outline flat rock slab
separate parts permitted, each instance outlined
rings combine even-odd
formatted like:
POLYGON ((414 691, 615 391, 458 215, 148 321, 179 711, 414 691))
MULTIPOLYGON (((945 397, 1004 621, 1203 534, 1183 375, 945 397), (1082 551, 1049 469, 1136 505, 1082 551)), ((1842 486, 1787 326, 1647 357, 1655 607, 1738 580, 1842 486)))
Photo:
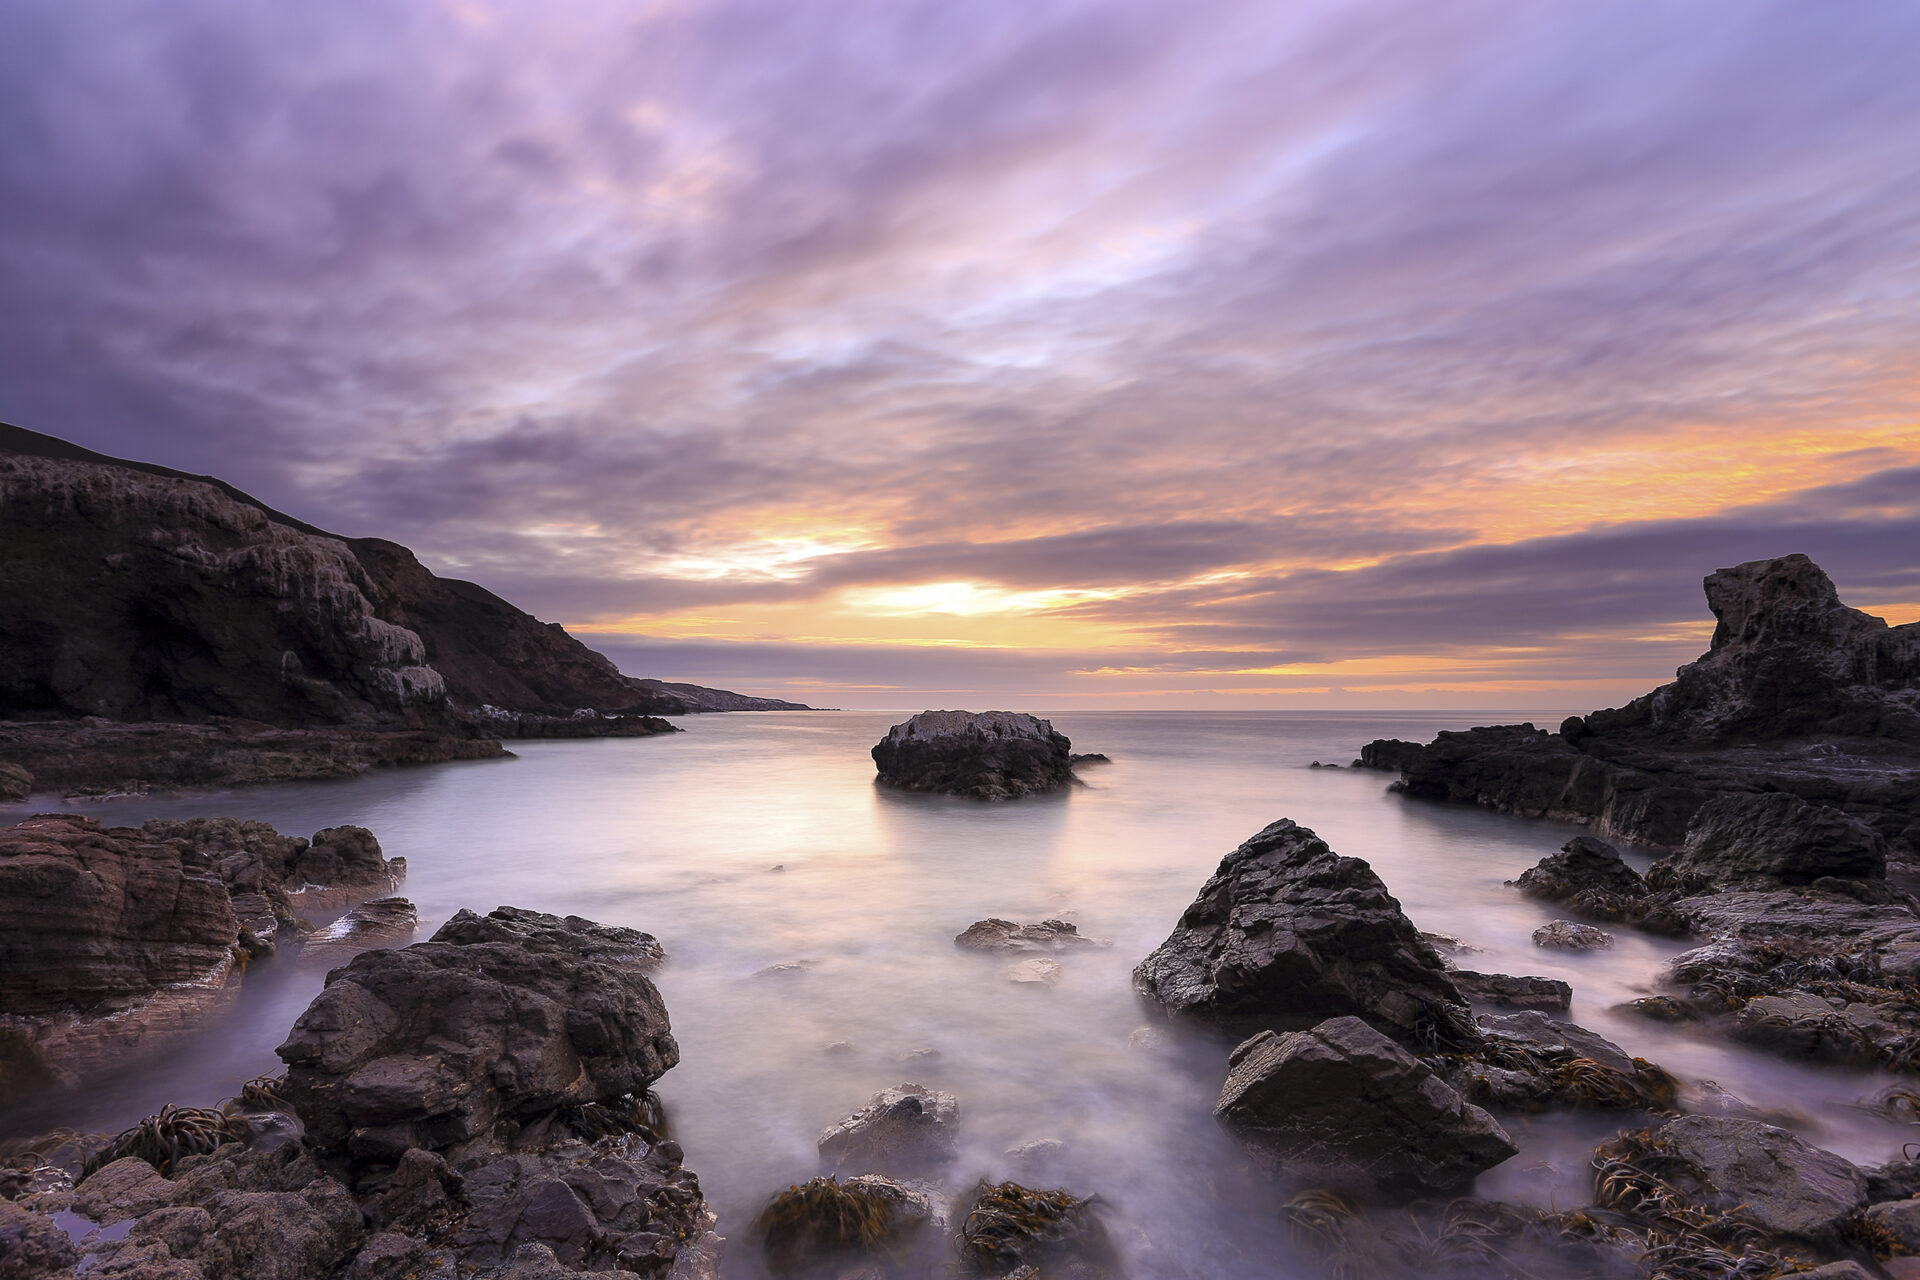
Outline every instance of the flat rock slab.
POLYGON ((1371 1197, 1404 1198, 1455 1192, 1518 1150, 1501 1126, 1481 1108, 1473 1106, 1412 1055, 1356 1017, 1324 1021, 1310 1031, 1284 1034, 1263 1032, 1237 1047, 1230 1060, 1230 1074, 1214 1109, 1215 1118, 1240 1141, 1265 1171, 1301 1186, 1327 1187, 1371 1197))
POLYGON ((1456 987, 1467 999, 1504 1008, 1550 1012, 1566 1012, 1570 1007, 1572 989, 1566 982, 1545 977, 1492 974, 1456 969, 1449 973, 1456 987))

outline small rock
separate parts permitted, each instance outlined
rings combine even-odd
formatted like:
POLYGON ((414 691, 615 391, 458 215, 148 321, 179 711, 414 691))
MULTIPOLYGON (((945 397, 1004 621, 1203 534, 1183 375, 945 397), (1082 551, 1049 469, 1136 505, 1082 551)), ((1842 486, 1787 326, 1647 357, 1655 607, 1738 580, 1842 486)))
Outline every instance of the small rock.
POLYGON ((1536 946, 1557 949, 1583 951, 1611 948, 1614 944, 1613 936, 1594 926, 1566 920, 1556 920, 1535 930, 1531 937, 1536 946))
POLYGON ((1479 954, 1480 950, 1451 935, 1434 932, 1422 931, 1419 936, 1438 952, 1446 956, 1466 954, 1479 954))
POLYGON ((1006 1153, 1009 1158, 1019 1163, 1050 1163, 1058 1160, 1067 1152, 1067 1144, 1058 1138, 1044 1138, 1034 1140, 1009 1148, 1006 1153))
POLYGON ((1920 1197, 1873 1205, 1864 1212, 1867 1221, 1898 1242, 1905 1249, 1913 1253, 1920 1253, 1920 1197))
POLYGON ((1590 835, 1578 835, 1566 842, 1561 851, 1546 857, 1511 883, 1528 896, 1575 907, 1584 913, 1606 919, 1619 919, 1636 913, 1649 891, 1644 879, 1623 861, 1616 847, 1590 835))
POLYGON ((1062 969, 1057 961, 1044 958, 1034 958, 1009 965, 1002 971, 1009 982, 1021 985, 1053 986, 1057 981, 1062 969))
POLYGON ((804 973, 816 967, 816 960, 803 960, 777 963, 761 969, 750 975, 756 979, 789 977, 804 973))
POLYGON ((1618 1007, 1658 1022, 1676 1023, 1691 1020, 1692 1014, 1677 1001, 1668 996, 1652 996, 1634 999, 1618 1007))
POLYGON ((957 1149, 958 1105, 954 1095, 908 1082, 895 1089, 882 1090, 864 1107, 822 1132, 818 1144, 820 1154, 841 1169, 856 1168, 866 1172, 914 1173, 950 1160, 957 1149))

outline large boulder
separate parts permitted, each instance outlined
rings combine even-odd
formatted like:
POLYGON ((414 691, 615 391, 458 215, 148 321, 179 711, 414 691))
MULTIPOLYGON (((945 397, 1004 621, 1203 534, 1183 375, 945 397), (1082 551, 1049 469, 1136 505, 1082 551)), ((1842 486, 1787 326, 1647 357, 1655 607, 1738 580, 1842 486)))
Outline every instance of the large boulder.
POLYGON ((327 986, 300 1017, 277 1053, 288 1065, 286 1092, 318 1150, 372 1164, 395 1162, 409 1148, 444 1150, 492 1132, 497 1121, 529 1122, 561 1107, 607 1102, 645 1089, 679 1060, 665 1006, 646 972, 663 958, 657 941, 638 931, 503 907, 483 917, 463 909, 424 944, 365 953, 328 975, 327 986))
POLYGON ((103 828, 97 820, 71 815, 40 815, 0 832, 0 1011, 0 1107, 48 1085, 82 1079, 141 1049, 190 1033, 226 1005, 239 924, 226 889, 204 856, 178 842, 155 839, 133 828, 103 828))
POLYGON ((1658 865, 1679 877, 1699 877, 1716 886, 1805 885, 1824 877, 1885 879, 1888 844, 1870 825, 1834 807, 1811 803, 1791 794, 1727 794, 1709 801, 1693 816, 1683 849, 1658 865))
POLYGON ((881 782, 904 790, 942 793, 982 799, 1003 799, 1056 790, 1073 785, 1070 740, 1045 721, 1024 713, 1001 712, 925 711, 894 727, 871 751, 881 782))
POLYGON ((1357 1017, 1340 1017, 1323 1022, 1311 1030, 1280 1035, 1264 1031, 1237 1047, 1230 1060, 1230 1073, 1214 1109, 1215 1118, 1244 1145, 1264 1169, 1295 1184, 1397 1198, 1460 1192, 1479 1174, 1516 1154, 1517 1148, 1494 1118, 1466 1101, 1420 1061, 1357 1017))
POLYGON ((1336 854, 1310 830, 1284 818, 1263 829, 1225 857, 1169 937, 1134 970, 1135 987, 1175 1012, 1238 1025, 1295 1028, 1344 1014, 1361 1017, 1399 1042, 1425 1049, 1477 1040, 1465 1003, 1440 960, 1366 862, 1336 854))
POLYGON ((1751 1119, 1694 1115, 1676 1119, 1654 1132, 1654 1148, 1680 1161, 1706 1184, 1686 1190, 1724 1210, 1739 1205, 1744 1216, 1767 1232, 1812 1239, 1830 1238, 1867 1203, 1867 1179, 1863 1171, 1841 1156, 1812 1146, 1789 1131, 1751 1119))

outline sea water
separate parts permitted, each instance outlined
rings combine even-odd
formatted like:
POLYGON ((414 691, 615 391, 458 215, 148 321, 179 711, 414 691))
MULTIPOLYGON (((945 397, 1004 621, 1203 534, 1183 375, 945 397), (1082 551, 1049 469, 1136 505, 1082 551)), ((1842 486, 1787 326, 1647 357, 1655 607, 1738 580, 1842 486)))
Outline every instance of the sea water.
MULTIPOLYGON (((1530 934, 1556 913, 1506 884, 1581 828, 1394 796, 1385 773, 1344 768, 1364 742, 1522 717, 1555 724, 1560 713, 1085 712, 1051 717, 1078 750, 1108 753, 1071 792, 996 804, 896 792, 876 785, 868 749, 903 712, 710 714, 678 720, 686 732, 649 739, 515 743, 511 759, 374 772, 358 779, 52 805, 128 826, 152 817, 229 816, 265 820, 290 835, 351 822, 374 830, 388 856, 405 856, 423 938, 458 909, 512 905, 640 928, 658 936, 671 958, 657 974, 682 1056, 656 1089, 728 1237, 727 1276, 762 1275, 744 1229, 771 1194, 823 1170, 816 1137, 882 1088, 912 1081, 957 1095, 964 1138, 949 1186, 1009 1178, 1094 1194, 1133 1276, 1201 1277, 1299 1274, 1279 1225, 1274 1195, 1210 1118, 1232 1042, 1203 1028, 1166 1022, 1132 990, 1131 969, 1164 938, 1227 850, 1279 817, 1311 827, 1339 853, 1367 859, 1420 929, 1452 935, 1473 948, 1461 967, 1562 978, 1574 988, 1572 1018, 1693 1084, 1709 1079, 1821 1145, 1868 1164, 1897 1156, 1909 1130, 1858 1106, 1891 1078, 1783 1060, 1691 1029, 1651 1023, 1615 1008, 1653 989, 1665 962, 1686 945, 1618 928, 1612 950, 1577 954, 1537 949, 1530 934), (953 936, 989 915, 1025 922, 1061 917, 1104 945, 1064 952, 1053 986, 1013 983, 1007 958, 958 950, 953 936), (1058 1141, 1039 1163, 1009 1153, 1044 1138, 1058 1141)), ((272 1051, 323 982, 324 970, 289 958, 249 973, 234 1012, 195 1044, 148 1060, 49 1113, 10 1117, 9 1128, 53 1122, 113 1132, 168 1103, 208 1105, 279 1064, 272 1051)), ((1623 1118, 1562 1114, 1508 1119, 1521 1154, 1480 1180, 1480 1194, 1566 1208, 1589 1201, 1591 1147, 1623 1118)), ((0 811, 0 822, 51 806, 40 799, 0 811)))

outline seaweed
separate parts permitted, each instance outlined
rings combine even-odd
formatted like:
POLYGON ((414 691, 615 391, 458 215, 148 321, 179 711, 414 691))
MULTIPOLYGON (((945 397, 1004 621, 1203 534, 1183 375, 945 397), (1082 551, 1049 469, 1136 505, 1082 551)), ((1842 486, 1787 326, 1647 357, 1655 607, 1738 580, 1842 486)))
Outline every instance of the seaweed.
POLYGON ((83 1178, 120 1159, 137 1156, 163 1174, 170 1173, 177 1162, 189 1156, 210 1153, 223 1144, 243 1138, 245 1129, 229 1113, 211 1108, 177 1107, 169 1104, 118 1135, 85 1162, 83 1178))
POLYGON ((916 1205, 902 1186, 877 1177, 855 1177, 843 1183, 830 1174, 793 1186, 776 1196, 754 1219, 749 1232, 760 1240, 767 1260, 777 1272, 795 1271, 841 1254, 890 1254, 912 1230, 925 1222, 924 1205, 916 1205))
POLYGON ((959 1253, 976 1274, 998 1276, 1074 1254, 1097 1274, 1108 1274, 1114 1255, 1104 1227, 1093 1211, 1094 1197, 1078 1197, 1064 1190, 1035 1190, 1010 1181, 997 1184, 980 1183, 973 1191, 970 1208, 959 1229, 959 1253))

